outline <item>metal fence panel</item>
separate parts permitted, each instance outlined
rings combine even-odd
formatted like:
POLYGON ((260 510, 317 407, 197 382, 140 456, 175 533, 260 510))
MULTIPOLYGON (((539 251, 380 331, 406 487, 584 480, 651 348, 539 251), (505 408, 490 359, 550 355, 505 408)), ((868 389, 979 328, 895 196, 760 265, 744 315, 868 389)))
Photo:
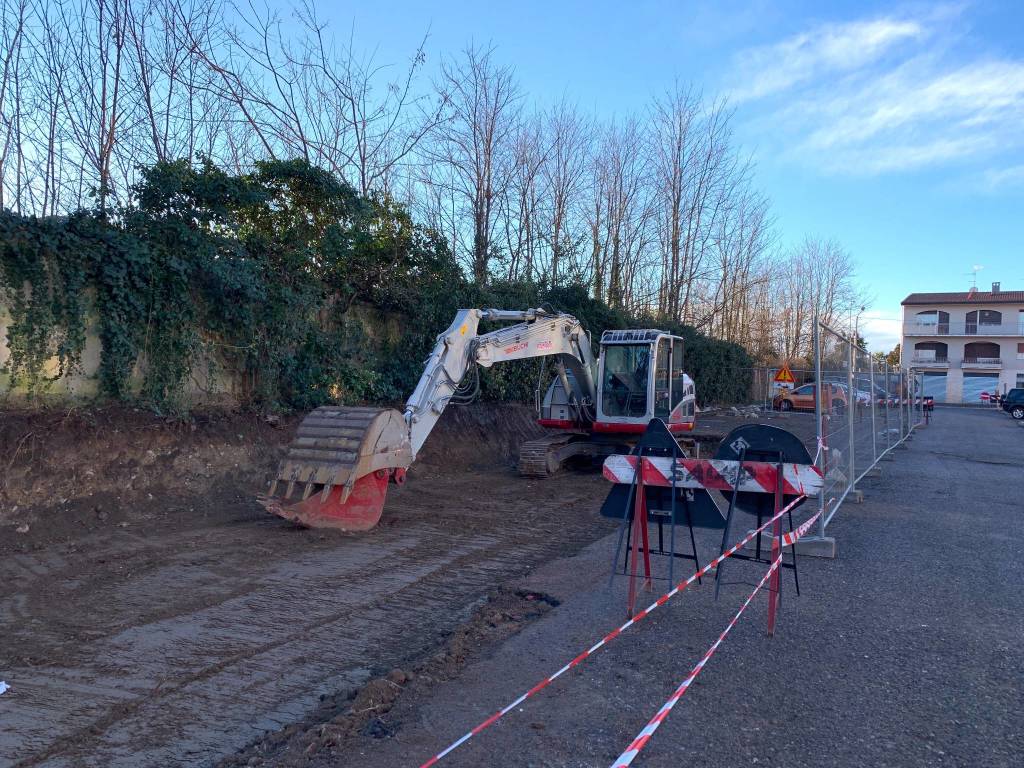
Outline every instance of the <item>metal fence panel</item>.
POLYGON ((873 357, 867 350, 853 342, 849 336, 822 323, 816 323, 813 332, 813 368, 789 366, 793 379, 790 397, 782 398, 783 388, 775 381, 779 367, 765 366, 738 370, 737 375, 749 375, 750 389, 746 405, 753 405, 762 411, 787 410, 813 411, 816 447, 811 446, 815 462, 824 475, 824 484, 818 500, 822 513, 817 536, 824 538, 829 524, 843 503, 858 491, 856 484, 875 468, 880 459, 909 437, 915 428, 924 423, 925 378, 923 372, 900 368, 873 357))
POLYGON ((818 465, 826 478, 819 502, 823 512, 818 535, 824 537, 828 526, 844 501, 857 491, 857 483, 873 470, 880 458, 905 440, 924 420, 924 378, 922 373, 893 366, 875 359, 847 336, 819 322, 814 333, 815 382, 820 382, 821 394, 816 405, 818 452, 818 465))

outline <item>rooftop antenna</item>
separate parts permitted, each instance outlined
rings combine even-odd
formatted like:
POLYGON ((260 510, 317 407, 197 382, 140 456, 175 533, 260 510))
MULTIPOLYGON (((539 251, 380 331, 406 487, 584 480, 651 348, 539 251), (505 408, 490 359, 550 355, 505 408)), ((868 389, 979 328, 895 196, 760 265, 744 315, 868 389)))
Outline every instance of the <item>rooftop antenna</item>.
POLYGON ((963 274, 972 277, 972 283, 971 287, 976 289, 977 281, 977 273, 985 268, 983 267, 985 266, 974 264, 971 269, 971 272, 963 274))

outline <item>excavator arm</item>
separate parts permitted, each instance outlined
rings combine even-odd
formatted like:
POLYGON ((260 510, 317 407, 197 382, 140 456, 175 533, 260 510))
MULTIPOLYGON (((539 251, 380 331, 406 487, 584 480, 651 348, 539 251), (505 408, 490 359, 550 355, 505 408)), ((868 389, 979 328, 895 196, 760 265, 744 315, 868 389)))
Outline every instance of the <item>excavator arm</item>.
POLYGON ((441 414, 457 393, 461 381, 474 365, 489 367, 498 362, 554 355, 565 392, 571 392, 565 368, 571 370, 585 402, 577 403, 582 410, 593 403, 596 389, 594 382, 596 364, 586 332, 574 316, 537 309, 514 311, 490 309, 461 309, 450 327, 439 336, 403 415, 392 409, 333 406, 318 407, 303 420, 267 496, 259 500, 271 512, 309 527, 331 527, 351 531, 369 530, 379 521, 389 481, 400 483, 441 414), (479 335, 478 324, 482 321, 512 321, 516 324, 479 335), (301 488, 301 499, 292 497, 301 488))
POLYGON ((514 311, 490 309, 462 309, 449 329, 439 336, 416 388, 406 403, 405 418, 409 428, 412 456, 413 460, 466 374, 475 363, 485 368, 500 362, 545 356, 555 356, 566 391, 571 391, 565 380, 565 367, 571 370, 587 398, 592 402, 595 394, 596 363, 591 350, 588 336, 576 318, 565 313, 549 313, 541 309, 514 311), (478 334, 477 327, 481 320, 494 321, 520 321, 515 324, 484 334, 478 334))

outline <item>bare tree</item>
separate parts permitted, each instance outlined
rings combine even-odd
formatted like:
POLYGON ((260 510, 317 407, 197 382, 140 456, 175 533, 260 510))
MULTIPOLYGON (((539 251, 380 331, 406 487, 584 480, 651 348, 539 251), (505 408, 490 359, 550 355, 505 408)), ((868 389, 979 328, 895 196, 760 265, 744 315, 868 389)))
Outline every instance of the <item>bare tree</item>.
POLYGON ((427 82, 426 36, 403 63, 387 66, 358 42, 354 30, 339 40, 318 17, 312 0, 280 13, 250 0, 59 0, 0 0, 0 207, 47 216, 78 209, 95 189, 101 210, 125 194, 142 164, 204 154, 240 174, 260 159, 301 157, 346 179, 363 194, 394 197, 409 205, 416 217, 448 240, 469 276, 481 283, 495 276, 554 285, 577 280, 589 286, 594 297, 631 313, 659 315, 745 346, 764 360, 808 354, 814 316, 834 324, 862 302, 851 256, 832 240, 810 238, 786 252, 779 252, 768 199, 753 183, 752 167, 734 143, 727 106, 677 84, 653 99, 642 119, 631 117, 600 124, 565 98, 544 110, 526 110, 513 69, 499 62, 493 49, 471 46, 455 57, 442 59, 433 82, 427 82))
POLYGON ((320 156, 328 160, 328 166, 340 171, 345 166, 354 168, 358 179, 357 187, 364 195, 379 189, 387 190, 396 168, 410 159, 415 149, 438 124, 444 113, 444 99, 432 100, 428 95, 415 93, 417 78, 426 60, 424 36, 408 63, 394 80, 385 83, 383 79, 387 68, 377 63, 372 55, 357 56, 352 38, 340 54, 334 54, 324 35, 325 26, 318 21, 312 4, 307 2, 300 16, 305 28, 307 41, 303 66, 312 70, 315 87, 311 102, 306 105, 306 113, 328 119, 337 115, 341 122, 326 123, 314 119, 320 156), (344 126, 339 132, 335 125, 344 126))
POLYGON ((689 223, 686 219, 689 213, 687 197, 698 141, 696 124, 701 107, 700 101, 692 91, 682 91, 677 83, 672 91, 653 101, 651 111, 650 146, 655 195, 657 200, 659 237, 662 251, 659 305, 662 313, 675 318, 679 316, 680 277, 689 271, 685 252, 684 233, 689 223))
POLYGON ((208 72, 201 61, 189 51, 189 35, 207 38, 217 22, 218 4, 215 0, 150 0, 128 4, 127 32, 131 53, 130 76, 135 86, 133 92, 137 101, 138 131, 129 150, 137 162, 165 161, 183 157, 189 158, 200 152, 212 156, 229 115, 226 104, 206 87, 208 72))
POLYGON ((661 287, 659 301, 661 314, 687 323, 692 320, 691 298, 705 267, 704 261, 719 216, 730 203, 735 181, 735 165, 729 125, 730 115, 721 101, 705 106, 691 90, 683 90, 677 85, 673 90, 652 103, 650 139, 659 217, 659 236, 663 251, 661 287))
POLYGON ((9 199, 15 211, 21 211, 26 187, 26 176, 23 125, 25 114, 25 87, 23 79, 24 74, 27 31, 26 27, 31 13, 27 0, 4 0, 0 5, 0 99, 0 209, 6 206, 9 199))
POLYGON ((541 132, 542 126, 535 115, 520 121, 514 140, 512 155, 513 166, 508 191, 500 205, 504 212, 505 238, 509 261, 507 275, 509 279, 536 279, 541 266, 538 262, 538 250, 540 243, 540 211, 542 204, 541 171, 546 159, 541 132))
POLYGON ((445 120, 437 128, 437 139, 428 150, 430 160, 448 165, 452 172, 453 193, 466 212, 472 233, 469 261, 471 275, 480 283, 487 279, 490 260, 493 254, 493 233, 500 201, 508 190, 514 166, 512 159, 513 142, 518 121, 520 90, 510 67, 497 65, 493 58, 494 49, 469 46, 460 59, 450 59, 442 64, 438 90, 449 109, 445 120))
POLYGON ((596 293, 614 307, 642 309, 650 299, 649 272, 644 269, 643 257, 648 253, 652 212, 647 194, 648 166, 640 136, 641 126, 635 119, 629 119, 620 126, 614 124, 606 128, 597 146, 592 163, 591 203, 589 208, 596 293))
POLYGON ((544 130, 547 148, 541 170, 544 185, 547 213, 545 225, 545 236, 550 252, 550 279, 552 284, 558 283, 565 268, 564 260, 574 252, 578 238, 573 236, 572 215, 581 202, 587 167, 587 153, 592 137, 591 123, 581 116, 574 106, 563 100, 544 115, 544 130))
POLYGON ((856 307, 866 302, 855 281, 855 268, 851 255, 834 241, 808 237, 798 246, 789 251, 779 269, 780 277, 776 286, 775 301, 779 311, 779 319, 776 325, 776 347, 783 358, 792 359, 810 354, 814 317, 829 325, 842 324, 856 307))
POLYGON ((698 310, 705 318, 696 324, 703 327, 716 337, 735 342, 753 349, 764 346, 755 314, 760 305, 760 300, 771 279, 771 264, 768 253, 772 243, 767 199, 760 193, 749 189, 740 192, 727 215, 720 217, 712 248, 716 256, 716 271, 710 282, 708 302, 698 310))
POLYGON ((125 94, 128 50, 127 27, 129 0, 82 0, 81 6, 61 6, 61 16, 69 43, 76 47, 76 54, 72 59, 71 81, 63 91, 64 106, 73 138, 85 164, 90 168, 100 211, 105 211, 109 197, 116 193, 112 173, 115 150, 128 113, 126 107, 130 103, 125 94))
MULTIPOLYGON (((209 91, 233 106, 258 142, 261 155, 273 157, 299 157, 346 177, 361 193, 389 192, 397 167, 410 160, 416 147, 441 119, 443 105, 415 88, 426 58, 424 37, 406 66, 389 81, 389 67, 356 50, 353 33, 346 45, 340 47, 308 1, 293 12, 297 32, 288 33, 279 13, 252 5, 235 8, 236 24, 214 27, 182 21, 192 56, 209 70, 209 91)), ((234 156, 240 143, 236 133, 230 142, 234 156)))

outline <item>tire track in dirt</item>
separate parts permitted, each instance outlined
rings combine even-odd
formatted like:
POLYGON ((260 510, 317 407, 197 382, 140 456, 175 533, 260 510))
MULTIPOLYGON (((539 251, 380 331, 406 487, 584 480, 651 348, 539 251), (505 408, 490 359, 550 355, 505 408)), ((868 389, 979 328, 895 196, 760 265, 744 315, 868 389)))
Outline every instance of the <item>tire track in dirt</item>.
MULTIPOLYGON (((568 476, 549 483, 527 485, 505 472, 421 479, 420 490, 396 498, 390 525, 365 536, 314 542, 279 523, 253 522, 142 537, 107 537, 89 556, 135 563, 138 569, 113 586, 91 588, 75 569, 74 555, 52 560, 46 552, 34 554, 36 580, 56 584, 25 601, 22 594, 0 604, 0 608, 27 623, 43 649, 60 647, 62 641, 39 628, 46 595, 79 596, 95 608, 99 619, 68 618, 65 628, 85 625, 87 632, 72 655, 37 666, 19 665, 5 672, 16 687, 0 701, 0 765, 65 766, 207 765, 264 735, 305 717, 323 696, 357 688, 377 671, 429 651, 455 626, 466 619, 493 586, 543 560, 573 551, 605 530, 596 519, 596 499, 603 495, 601 478, 568 476)), ((19 563, 20 585, 30 578, 19 563)))

